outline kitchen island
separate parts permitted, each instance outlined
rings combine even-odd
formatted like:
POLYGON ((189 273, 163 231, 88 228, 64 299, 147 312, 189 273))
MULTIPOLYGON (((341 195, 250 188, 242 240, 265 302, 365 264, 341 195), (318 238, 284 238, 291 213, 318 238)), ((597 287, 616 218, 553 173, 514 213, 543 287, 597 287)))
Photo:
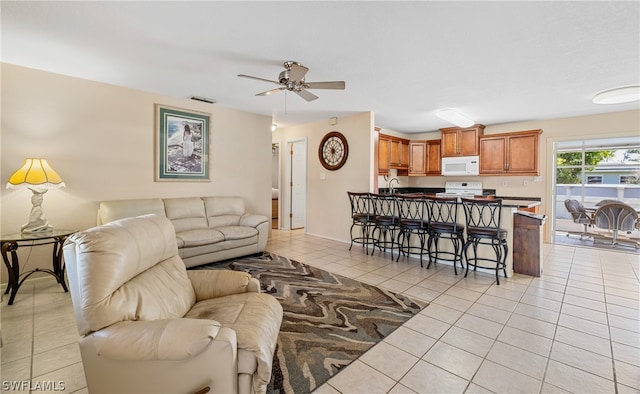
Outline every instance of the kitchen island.
MULTIPOLYGON (((483 195, 476 197, 481 198, 502 199, 501 223, 501 227, 507 231, 507 240, 508 252, 506 262, 506 269, 509 277, 513 275, 513 271, 514 259, 517 260, 524 256, 514 255, 514 235, 516 232, 514 228, 514 215, 519 211, 525 211, 533 213, 537 212, 537 208, 541 203, 541 198, 535 197, 495 196, 495 190, 489 189, 483 189, 483 195)), ((434 196, 444 190, 443 188, 400 188, 396 190, 396 194, 424 194, 428 196, 434 196)), ((495 254, 492 248, 488 246, 482 246, 477 250, 480 257, 494 258, 495 254)), ((461 225, 465 223, 465 216, 462 204, 459 204, 458 221, 461 225)), ((441 242, 441 250, 446 251, 452 251, 453 248, 450 242, 441 242)), ((494 274, 495 270, 491 270, 478 268, 478 271, 494 274)), ((388 193, 389 189, 379 189, 379 193, 388 193)), ((438 264, 451 264, 450 262, 438 261, 438 264)))

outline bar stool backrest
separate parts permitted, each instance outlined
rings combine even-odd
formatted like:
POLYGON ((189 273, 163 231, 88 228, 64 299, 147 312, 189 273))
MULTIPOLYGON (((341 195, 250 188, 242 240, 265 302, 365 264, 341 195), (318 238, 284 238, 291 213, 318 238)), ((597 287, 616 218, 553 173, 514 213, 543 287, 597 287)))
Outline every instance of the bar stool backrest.
POLYGON ((428 221, 438 223, 450 223, 453 227, 453 231, 456 231, 458 226, 458 210, 457 197, 426 197, 425 201, 426 201, 428 216, 428 221))
POLYGON ((398 212, 401 220, 421 221, 423 227, 427 227, 428 218, 425 198, 420 195, 400 195, 395 195, 398 205, 398 212))
POLYGON ((502 199, 470 199, 462 198, 462 203, 464 208, 466 221, 467 229, 474 228, 483 229, 488 232, 495 231, 495 235, 497 238, 500 232, 502 206, 502 199))
POLYGON ((395 195, 387 194, 371 194, 372 199, 373 211, 376 218, 384 218, 392 220, 393 223, 397 224, 399 221, 399 216, 396 198, 395 195))
POLYGON ((358 218, 365 219, 368 221, 373 221, 374 215, 373 208, 371 198, 371 194, 367 192, 347 192, 350 200, 351 208, 352 218, 358 218))

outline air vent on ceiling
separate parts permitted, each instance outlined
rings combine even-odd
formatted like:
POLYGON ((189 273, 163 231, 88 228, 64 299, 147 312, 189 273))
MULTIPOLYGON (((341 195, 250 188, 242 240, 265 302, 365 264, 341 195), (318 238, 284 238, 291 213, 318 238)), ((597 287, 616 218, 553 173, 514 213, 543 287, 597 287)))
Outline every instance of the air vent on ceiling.
POLYGON ((213 99, 208 98, 199 96, 191 96, 190 99, 207 103, 214 104, 216 101, 213 99))

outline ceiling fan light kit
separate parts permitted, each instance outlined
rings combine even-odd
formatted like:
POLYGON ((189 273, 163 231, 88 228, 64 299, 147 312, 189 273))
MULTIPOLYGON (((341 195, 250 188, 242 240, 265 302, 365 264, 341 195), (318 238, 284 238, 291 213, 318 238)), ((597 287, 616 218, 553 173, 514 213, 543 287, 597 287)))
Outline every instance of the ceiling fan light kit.
POLYGON ((297 94, 307 101, 312 101, 318 98, 318 97, 306 89, 330 89, 345 90, 345 81, 305 82, 305 76, 309 69, 298 62, 292 61, 286 61, 283 65, 286 69, 278 74, 278 81, 242 74, 238 74, 239 77, 248 78, 272 83, 282 86, 277 88, 256 94, 256 96, 264 96, 284 90, 291 91, 297 94))
POLYGON ((602 91, 596 94, 593 99, 593 103, 598 104, 618 104, 631 102, 640 100, 640 86, 626 86, 602 91))
POLYGON ((441 119, 460 127, 464 128, 472 126, 476 123, 470 119, 458 112, 449 108, 445 109, 441 109, 436 111, 436 116, 441 119))

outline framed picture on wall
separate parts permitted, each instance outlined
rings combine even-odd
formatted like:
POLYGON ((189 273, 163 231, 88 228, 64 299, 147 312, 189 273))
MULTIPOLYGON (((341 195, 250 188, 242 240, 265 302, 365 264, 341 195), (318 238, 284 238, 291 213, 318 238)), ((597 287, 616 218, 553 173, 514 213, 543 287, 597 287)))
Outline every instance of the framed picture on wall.
POLYGON ((209 138, 210 114, 155 104, 155 151, 156 181, 209 181, 209 138))

